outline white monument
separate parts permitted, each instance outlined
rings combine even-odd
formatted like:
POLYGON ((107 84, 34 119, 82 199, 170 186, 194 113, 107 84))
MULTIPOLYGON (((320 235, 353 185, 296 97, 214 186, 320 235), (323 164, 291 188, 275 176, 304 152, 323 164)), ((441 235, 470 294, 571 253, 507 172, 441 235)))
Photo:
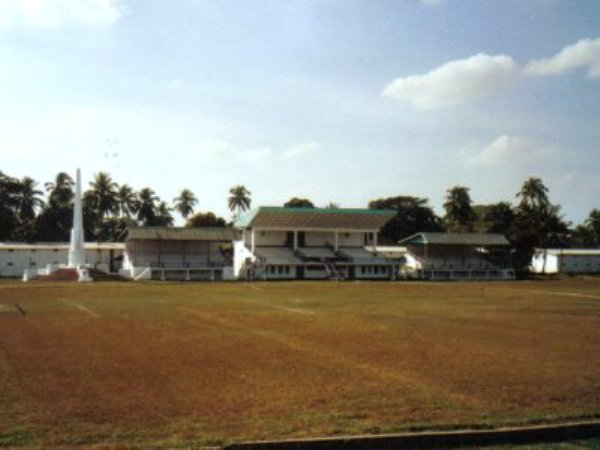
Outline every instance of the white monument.
POLYGON ((79 276, 79 281, 93 281, 89 274, 89 270, 85 266, 85 258, 83 220, 82 204, 81 185, 81 175, 79 167, 76 174, 76 185, 73 220, 73 227, 71 231, 69 254, 68 263, 68 267, 77 269, 79 276))

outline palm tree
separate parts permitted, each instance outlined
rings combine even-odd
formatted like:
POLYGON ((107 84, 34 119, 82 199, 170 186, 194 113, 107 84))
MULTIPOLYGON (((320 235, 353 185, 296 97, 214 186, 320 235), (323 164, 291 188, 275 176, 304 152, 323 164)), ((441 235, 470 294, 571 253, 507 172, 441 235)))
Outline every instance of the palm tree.
POLYGON ((175 209, 179 212, 184 219, 194 212, 194 206, 199 202, 191 190, 187 189, 184 189, 180 192, 179 196, 174 198, 173 201, 175 205, 175 209))
POLYGON ((117 199, 121 216, 129 218, 137 211, 138 205, 138 199, 135 193, 129 184, 124 184, 119 187, 117 194, 117 199))
POLYGON ((455 186, 450 189, 448 189, 445 198, 446 200, 443 206, 446 211, 444 219, 449 230, 457 232, 468 231, 472 231, 475 218, 475 214, 471 205, 472 203, 469 193, 469 188, 462 186, 455 186))
POLYGON ((0 171, 0 240, 8 239, 18 225, 18 214, 17 214, 19 202, 18 203, 19 185, 18 180, 7 175, 0 171))
POLYGON ((91 194, 95 199, 95 205, 97 209, 98 217, 100 222, 109 214, 117 214, 119 207, 118 187, 117 183, 113 181, 109 174, 101 171, 94 175, 94 181, 90 182, 91 194))
POLYGON ((24 177, 19 183, 17 200, 18 202, 18 212, 20 220, 23 222, 29 221, 35 218, 36 209, 42 209, 45 203, 41 197, 43 192, 36 189, 37 183, 31 177, 24 177))
POLYGON ((168 207, 168 205, 162 200, 158 205, 156 209, 156 215, 154 225, 170 227, 173 226, 174 219, 171 214, 172 208, 168 207))
POLYGON ((594 243, 597 245, 600 244, 600 209, 593 209, 589 214, 588 218, 585 221, 585 225, 590 231, 594 239, 594 243))
POLYGON ((531 177, 524 182, 520 192, 515 195, 521 199, 519 207, 523 209, 530 209, 538 211, 546 211, 550 205, 548 194, 549 191, 540 178, 531 177))
POLYGON ((228 199, 228 204, 229 208, 233 213, 235 210, 234 218, 239 218, 240 214, 245 211, 249 209, 251 204, 251 192, 247 190, 245 186, 241 185, 237 185, 230 189, 230 195, 228 199))
POLYGON ((156 202, 160 200, 155 194, 155 192, 149 188, 143 188, 138 194, 138 202, 137 215, 138 219, 146 226, 150 225, 154 225, 156 217, 155 208, 156 210, 156 202))
POLYGON ((53 209, 60 208, 66 208, 70 206, 73 200, 74 196, 73 188, 75 183, 71 177, 66 172, 59 172, 56 177, 54 182, 49 182, 44 185, 47 192, 49 192, 48 203, 49 207, 53 209))

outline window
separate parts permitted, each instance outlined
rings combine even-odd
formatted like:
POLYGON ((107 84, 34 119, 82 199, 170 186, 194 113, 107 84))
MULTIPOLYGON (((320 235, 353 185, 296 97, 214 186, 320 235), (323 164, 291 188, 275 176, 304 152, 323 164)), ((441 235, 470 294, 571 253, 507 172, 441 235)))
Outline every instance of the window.
POLYGON ((283 274, 284 272, 284 267, 280 265, 279 267, 278 265, 278 274, 283 274))
POLYGON ((13 266, 13 263, 12 262, 8 262, 7 265, 8 266, 13 266))
POLYGON ((58 249, 54 249, 53 252, 55 252, 55 253, 59 251, 58 249))

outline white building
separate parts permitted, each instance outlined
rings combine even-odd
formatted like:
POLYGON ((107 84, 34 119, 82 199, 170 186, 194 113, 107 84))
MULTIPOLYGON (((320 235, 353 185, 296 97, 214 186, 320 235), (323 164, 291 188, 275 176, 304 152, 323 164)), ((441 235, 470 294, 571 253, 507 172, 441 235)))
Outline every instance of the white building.
POLYGON ((221 227, 217 228, 178 228, 156 227, 137 227, 128 229, 128 235, 125 242, 125 253, 121 275, 127 278, 135 279, 176 280, 215 280, 232 278, 231 256, 232 250, 232 243, 236 238, 237 234, 234 229, 221 227))
POLYGON ((413 276, 425 279, 438 280, 506 280, 515 278, 515 272, 513 268, 509 242, 503 235, 488 233, 456 233, 422 232, 403 239, 399 243, 407 248, 408 252, 406 268, 413 272, 413 276))
POLYGON ((394 263, 378 253, 376 249, 379 231, 397 212, 386 210, 352 209, 289 208, 282 207, 262 207, 244 214, 235 224, 242 232, 241 239, 234 243, 234 275, 238 279, 390 279, 395 277, 396 272, 394 263))
POLYGON ((533 273, 545 274, 568 273, 566 274, 587 273, 600 273, 600 249, 536 249, 532 257, 531 269, 533 273))
MULTIPOLYGON (((70 247, 69 243, 16 243, 6 242, 0 244, 0 277, 16 277, 21 278, 26 270, 42 275, 46 275, 60 267, 67 267, 69 260, 69 253, 70 247)), ((116 272, 120 270, 125 247, 124 243, 104 243, 88 242, 84 244, 85 258, 85 264, 104 272, 116 272)))

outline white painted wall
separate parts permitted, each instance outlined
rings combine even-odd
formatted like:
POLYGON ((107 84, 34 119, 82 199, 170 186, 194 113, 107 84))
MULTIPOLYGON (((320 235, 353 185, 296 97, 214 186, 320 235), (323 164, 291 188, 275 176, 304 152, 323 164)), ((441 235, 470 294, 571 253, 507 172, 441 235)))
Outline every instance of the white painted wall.
MULTIPOLYGON (((61 265, 66 265, 68 262, 68 246, 64 245, 58 245, 55 247, 44 245, 43 248, 33 249, 8 249, 4 248, 0 249, 0 277, 21 277, 26 269, 44 269, 48 264, 61 265)), ((106 269, 110 262, 110 250, 106 249, 85 249, 85 262, 101 270, 106 269)), ((113 250, 115 257, 122 253, 120 250, 113 250)))
POLYGON ((533 255, 532 260, 532 271, 535 273, 539 273, 554 274, 559 272, 559 258, 557 255, 546 253, 541 252, 533 255))
POLYGON ((233 273, 235 278, 239 278, 240 274, 240 271, 247 259, 249 259, 254 262, 256 258, 246 246, 244 241, 239 241, 234 241, 234 260, 233 273))

